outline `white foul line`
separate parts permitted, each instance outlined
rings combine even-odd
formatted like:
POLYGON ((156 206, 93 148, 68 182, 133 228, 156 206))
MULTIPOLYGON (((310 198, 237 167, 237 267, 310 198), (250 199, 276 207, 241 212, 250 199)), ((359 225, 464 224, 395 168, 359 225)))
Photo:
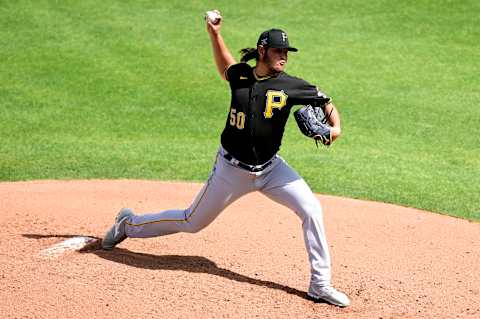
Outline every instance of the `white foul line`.
POLYGON ((82 249, 87 245, 96 241, 98 239, 84 236, 75 237, 65 240, 39 252, 40 256, 48 258, 56 258, 65 253, 69 251, 78 250, 82 249))

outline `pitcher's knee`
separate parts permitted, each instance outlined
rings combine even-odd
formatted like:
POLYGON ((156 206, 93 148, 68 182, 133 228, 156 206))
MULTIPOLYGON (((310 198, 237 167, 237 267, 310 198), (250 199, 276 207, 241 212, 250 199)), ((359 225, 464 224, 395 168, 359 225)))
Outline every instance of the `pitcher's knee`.
POLYGON ((194 221, 188 220, 186 222, 188 226, 185 231, 189 233, 196 233, 200 231, 206 227, 207 225, 198 224, 193 222, 194 221))
POLYGON ((186 226, 184 231, 190 233, 196 233, 200 231, 206 227, 209 223, 208 221, 203 220, 197 216, 195 216, 191 215, 189 210, 185 210, 185 220, 186 226))
POLYGON ((302 204, 301 209, 301 213, 303 217, 303 219, 319 219, 323 218, 323 213, 321 205, 318 203, 311 202, 313 203, 308 203, 302 204))

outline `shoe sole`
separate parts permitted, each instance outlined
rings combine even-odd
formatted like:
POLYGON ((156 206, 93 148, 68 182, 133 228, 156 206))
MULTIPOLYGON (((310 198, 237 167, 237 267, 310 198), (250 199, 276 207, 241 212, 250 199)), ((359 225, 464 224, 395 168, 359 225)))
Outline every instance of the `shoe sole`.
POLYGON ((329 300, 318 297, 315 297, 307 293, 307 299, 316 303, 325 303, 343 308, 348 307, 350 304, 345 305, 345 304, 336 303, 332 302, 329 300))
POLYGON ((107 234, 110 234, 115 232, 115 228, 116 224, 120 223, 124 219, 134 215, 130 209, 122 209, 116 217, 115 219, 115 223, 112 227, 106 234, 103 239, 101 245, 104 250, 111 250, 117 245, 127 238, 127 236, 117 241, 113 240, 113 235, 107 237, 112 237, 111 244, 109 241, 109 243, 105 245, 105 239, 107 236, 107 234))
POLYGON ((122 241, 123 241, 123 239, 119 241, 115 242, 113 239, 113 235, 111 236, 109 234, 114 232, 115 225, 113 225, 111 229, 106 233, 101 243, 102 249, 107 250, 111 250, 122 241), (108 237, 110 237, 112 238, 112 240, 104 240, 108 237))

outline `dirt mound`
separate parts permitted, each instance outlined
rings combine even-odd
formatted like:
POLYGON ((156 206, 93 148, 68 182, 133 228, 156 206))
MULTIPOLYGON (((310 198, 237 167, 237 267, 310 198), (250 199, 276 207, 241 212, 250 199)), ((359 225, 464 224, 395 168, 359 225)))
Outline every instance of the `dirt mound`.
POLYGON ((198 184, 124 180, 116 181, 90 180, 86 181, 47 181, 0 183, 0 312, 4 318, 253 318, 480 318, 480 224, 403 207, 320 195, 333 262, 333 284, 351 297, 352 305, 344 309, 324 304, 316 304, 306 300, 309 276, 309 267, 302 236, 300 221, 295 214, 257 193, 248 195, 227 208, 213 224, 196 234, 177 234, 153 239, 128 239, 111 252, 99 250, 98 240, 111 225, 119 207, 130 207, 140 213, 187 207, 202 185, 198 184), (78 251, 68 249, 58 253, 58 248, 73 242, 77 245, 84 241, 88 245, 78 251), (53 249, 57 254, 46 254, 53 249))

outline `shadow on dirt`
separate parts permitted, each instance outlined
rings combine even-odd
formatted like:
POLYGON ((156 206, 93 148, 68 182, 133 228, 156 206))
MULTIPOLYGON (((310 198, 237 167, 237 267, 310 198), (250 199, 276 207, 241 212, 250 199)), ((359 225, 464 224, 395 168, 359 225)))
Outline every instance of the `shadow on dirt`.
MULTIPOLYGON (((199 256, 169 255, 157 255, 135 252, 122 248, 116 248, 111 251, 101 250, 101 239, 93 236, 87 236, 98 239, 78 251, 81 253, 91 253, 96 255, 100 258, 138 268, 177 271, 179 270, 194 273, 205 273, 229 279, 235 281, 283 291, 289 294, 295 295, 304 299, 308 299, 307 294, 303 291, 273 282, 249 277, 218 266, 216 263, 205 257, 199 256)), ((55 237, 62 238, 68 238, 88 235, 58 235, 23 234, 24 237, 34 239, 51 238, 55 237)))
POLYGON ((91 246, 81 250, 82 253, 92 253, 104 259, 134 267, 148 269, 169 270, 176 271, 180 270, 193 273, 205 273, 229 279, 235 281, 284 291, 287 293, 298 296, 304 299, 308 299, 306 293, 297 289, 293 288, 273 282, 249 277, 217 266, 216 263, 205 257, 199 256, 169 255, 157 255, 134 252, 123 248, 116 248, 111 251, 107 251, 95 248, 91 246))

